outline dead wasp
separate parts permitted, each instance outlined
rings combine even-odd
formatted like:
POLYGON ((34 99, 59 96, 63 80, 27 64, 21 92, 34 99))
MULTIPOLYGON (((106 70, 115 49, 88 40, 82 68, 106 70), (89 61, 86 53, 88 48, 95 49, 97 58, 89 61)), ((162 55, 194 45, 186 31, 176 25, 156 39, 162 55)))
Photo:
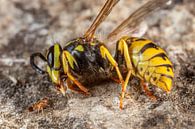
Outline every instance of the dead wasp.
POLYGON ((48 98, 44 98, 35 103, 31 106, 28 108, 29 113, 30 112, 35 111, 39 111, 37 112, 42 111, 44 110, 42 109, 44 109, 49 105, 49 101, 48 98))
POLYGON ((122 91, 120 101, 120 108, 124 107, 123 106, 123 99, 125 95, 126 87, 128 83, 131 76, 137 77, 141 80, 143 88, 147 94, 153 97, 147 86, 148 83, 156 86, 162 89, 167 92, 171 90, 173 77, 174 76, 172 64, 167 56, 166 52, 156 44, 149 40, 144 38, 132 37, 125 35, 124 37, 124 32, 131 32, 137 25, 141 23, 144 18, 149 14, 156 9, 161 7, 166 4, 170 0, 151 0, 149 1, 134 12, 115 29, 108 35, 107 40, 108 41, 115 39, 117 40, 116 51, 114 58, 107 48, 105 44, 94 37, 95 32, 97 28, 104 21, 111 11, 114 6, 120 1, 118 0, 107 0, 107 1, 94 21, 90 27, 86 32, 83 37, 76 38, 68 42, 63 48, 57 43, 48 49, 48 53, 44 56, 40 53, 36 53, 32 54, 30 58, 30 62, 33 68, 38 72, 42 74, 48 73, 53 83, 55 84, 56 88, 60 90, 62 94, 65 94, 67 88, 77 92, 81 92, 87 94, 89 93, 87 88, 83 84, 87 79, 91 80, 90 78, 96 79, 96 81, 107 78, 112 78, 115 72, 122 86, 122 91), (40 58, 47 63, 47 71, 43 70, 36 65, 34 60, 36 56, 40 58), (123 67, 127 72, 122 71, 122 67, 123 67), (101 75, 106 75, 102 78, 101 75), (64 81, 67 81, 65 86, 64 81), (77 87, 81 90, 76 90, 77 87), (125 77, 125 80, 122 78, 125 77))

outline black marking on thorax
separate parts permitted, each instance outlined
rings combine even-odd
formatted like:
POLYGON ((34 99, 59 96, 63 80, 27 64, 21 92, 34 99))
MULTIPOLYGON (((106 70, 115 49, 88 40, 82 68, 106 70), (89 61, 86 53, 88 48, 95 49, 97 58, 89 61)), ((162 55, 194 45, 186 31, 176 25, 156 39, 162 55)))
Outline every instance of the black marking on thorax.
POLYGON ((97 40, 95 40, 93 41, 94 45, 92 45, 81 38, 79 39, 77 39, 70 41, 69 45, 65 46, 64 49, 65 50, 69 51, 70 53, 75 59, 78 65, 78 67, 75 66, 75 69, 71 69, 72 71, 73 72, 79 75, 83 75, 82 76, 86 75, 86 76, 91 74, 98 73, 100 69, 101 68, 106 69, 108 67, 108 63, 102 57, 100 51, 100 45, 103 45, 97 40), (81 45, 84 49, 83 51, 79 51, 74 49, 79 45, 81 45))

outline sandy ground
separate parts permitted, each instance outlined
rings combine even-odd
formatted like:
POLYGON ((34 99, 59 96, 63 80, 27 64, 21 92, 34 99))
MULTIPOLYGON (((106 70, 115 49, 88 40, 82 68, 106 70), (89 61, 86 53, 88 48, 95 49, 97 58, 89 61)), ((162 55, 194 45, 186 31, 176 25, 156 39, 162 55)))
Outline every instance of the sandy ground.
MULTIPOLYGON (((177 0, 177 3, 160 11, 156 12, 145 21, 148 27, 147 32, 144 37, 154 40, 163 48, 167 51, 170 58, 174 65, 175 72, 174 85, 171 93, 167 95, 159 89, 152 87, 156 96, 158 96, 158 101, 154 102, 147 97, 140 87, 136 79, 133 79, 127 91, 131 95, 124 102, 124 110, 118 109, 120 88, 117 83, 109 82, 105 82, 100 85, 95 85, 90 88, 91 96, 84 96, 79 94, 68 92, 66 98, 56 91, 48 77, 37 74, 31 67, 29 63, 29 58, 31 54, 38 51, 43 52, 53 43, 57 41, 62 45, 71 39, 82 35, 90 24, 103 4, 104 0, 95 1, 95 0, 9 0, 0 0, 0 103, 0 128, 5 129, 22 128, 20 129, 49 128, 60 129, 64 128, 71 129, 117 129, 122 128, 126 129, 145 128, 163 128, 176 128, 181 129, 185 128, 190 129, 195 128, 195 39, 195 0, 177 0), (42 113, 34 112, 28 112, 27 108, 31 105, 44 97, 49 97, 49 105, 42 113)), ((106 21, 98 28, 98 33, 104 36, 103 32, 107 32, 113 28, 144 2, 143 0, 121 0, 106 21)))

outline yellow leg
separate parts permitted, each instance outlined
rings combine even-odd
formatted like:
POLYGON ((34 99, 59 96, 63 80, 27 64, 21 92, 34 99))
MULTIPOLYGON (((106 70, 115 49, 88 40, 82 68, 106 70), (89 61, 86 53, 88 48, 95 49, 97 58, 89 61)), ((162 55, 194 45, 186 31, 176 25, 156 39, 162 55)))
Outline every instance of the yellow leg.
POLYGON ((112 67, 113 65, 115 69, 119 78, 120 82, 122 85, 123 86, 124 85, 124 81, 119 69, 117 62, 116 62, 106 47, 102 45, 100 48, 100 50, 101 54, 104 59, 109 59, 107 60, 111 63, 112 67))
POLYGON ((74 83, 73 85, 70 79, 67 79, 66 82, 68 89, 69 89, 74 92, 76 93, 80 93, 86 95, 86 93, 81 90, 75 88, 75 87, 74 83))
POLYGON ((76 84, 84 93, 89 94, 88 89, 86 88, 78 81, 71 75, 72 74, 68 72, 67 74, 68 78, 76 84))
POLYGON ((129 81, 130 75, 131 77, 131 71, 129 71, 126 77, 124 85, 122 88, 122 91, 120 99, 120 109, 124 108, 123 107, 123 100, 125 96, 126 88, 129 81))
POLYGON ((132 67, 133 69, 129 53, 128 46, 125 40, 126 40, 127 37, 123 37, 125 38, 121 38, 119 41, 119 43, 117 47, 117 50, 120 51, 120 54, 124 55, 125 60, 128 72, 126 77, 124 85, 123 84, 121 92, 120 105, 121 110, 123 107, 123 100, 125 96, 126 88, 129 81, 130 76, 131 78, 132 71, 132 67))
POLYGON ((67 88, 66 88, 61 80, 60 79, 60 83, 55 85, 55 88, 59 91, 65 96, 67 88))
POLYGON ((112 77, 110 79, 119 84, 121 83, 119 79, 112 77))
POLYGON ((69 79, 75 83, 81 90, 82 91, 87 94, 89 94, 88 89, 83 86, 79 81, 77 81, 75 77, 71 75, 71 73, 69 71, 69 67, 67 57, 69 55, 66 55, 66 51, 64 51, 62 55, 62 62, 63 66, 64 74, 67 74, 68 78, 69 79))

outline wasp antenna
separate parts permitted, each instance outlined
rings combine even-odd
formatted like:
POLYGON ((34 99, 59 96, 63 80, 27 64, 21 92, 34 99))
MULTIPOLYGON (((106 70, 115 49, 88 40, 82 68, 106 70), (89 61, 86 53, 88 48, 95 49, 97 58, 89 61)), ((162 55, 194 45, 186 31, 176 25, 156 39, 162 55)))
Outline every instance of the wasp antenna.
POLYGON ((35 63, 35 57, 39 57, 41 59, 45 62, 47 62, 46 58, 40 53, 35 53, 31 55, 30 58, 30 63, 33 69, 37 72, 41 74, 45 74, 47 72, 38 67, 35 63))
POLYGON ((48 44, 50 45, 54 45, 54 44, 59 42, 59 40, 56 40, 60 37, 56 37, 58 36, 54 34, 56 33, 49 32, 48 36, 49 34, 48 39, 48 44))
POLYGON ((55 44, 56 43, 57 43, 55 34, 53 32, 51 35, 51 45, 55 44))
POLYGON ((55 40, 54 35, 54 34, 52 34, 51 37, 52 43, 56 43, 55 42, 54 38, 55 40))

